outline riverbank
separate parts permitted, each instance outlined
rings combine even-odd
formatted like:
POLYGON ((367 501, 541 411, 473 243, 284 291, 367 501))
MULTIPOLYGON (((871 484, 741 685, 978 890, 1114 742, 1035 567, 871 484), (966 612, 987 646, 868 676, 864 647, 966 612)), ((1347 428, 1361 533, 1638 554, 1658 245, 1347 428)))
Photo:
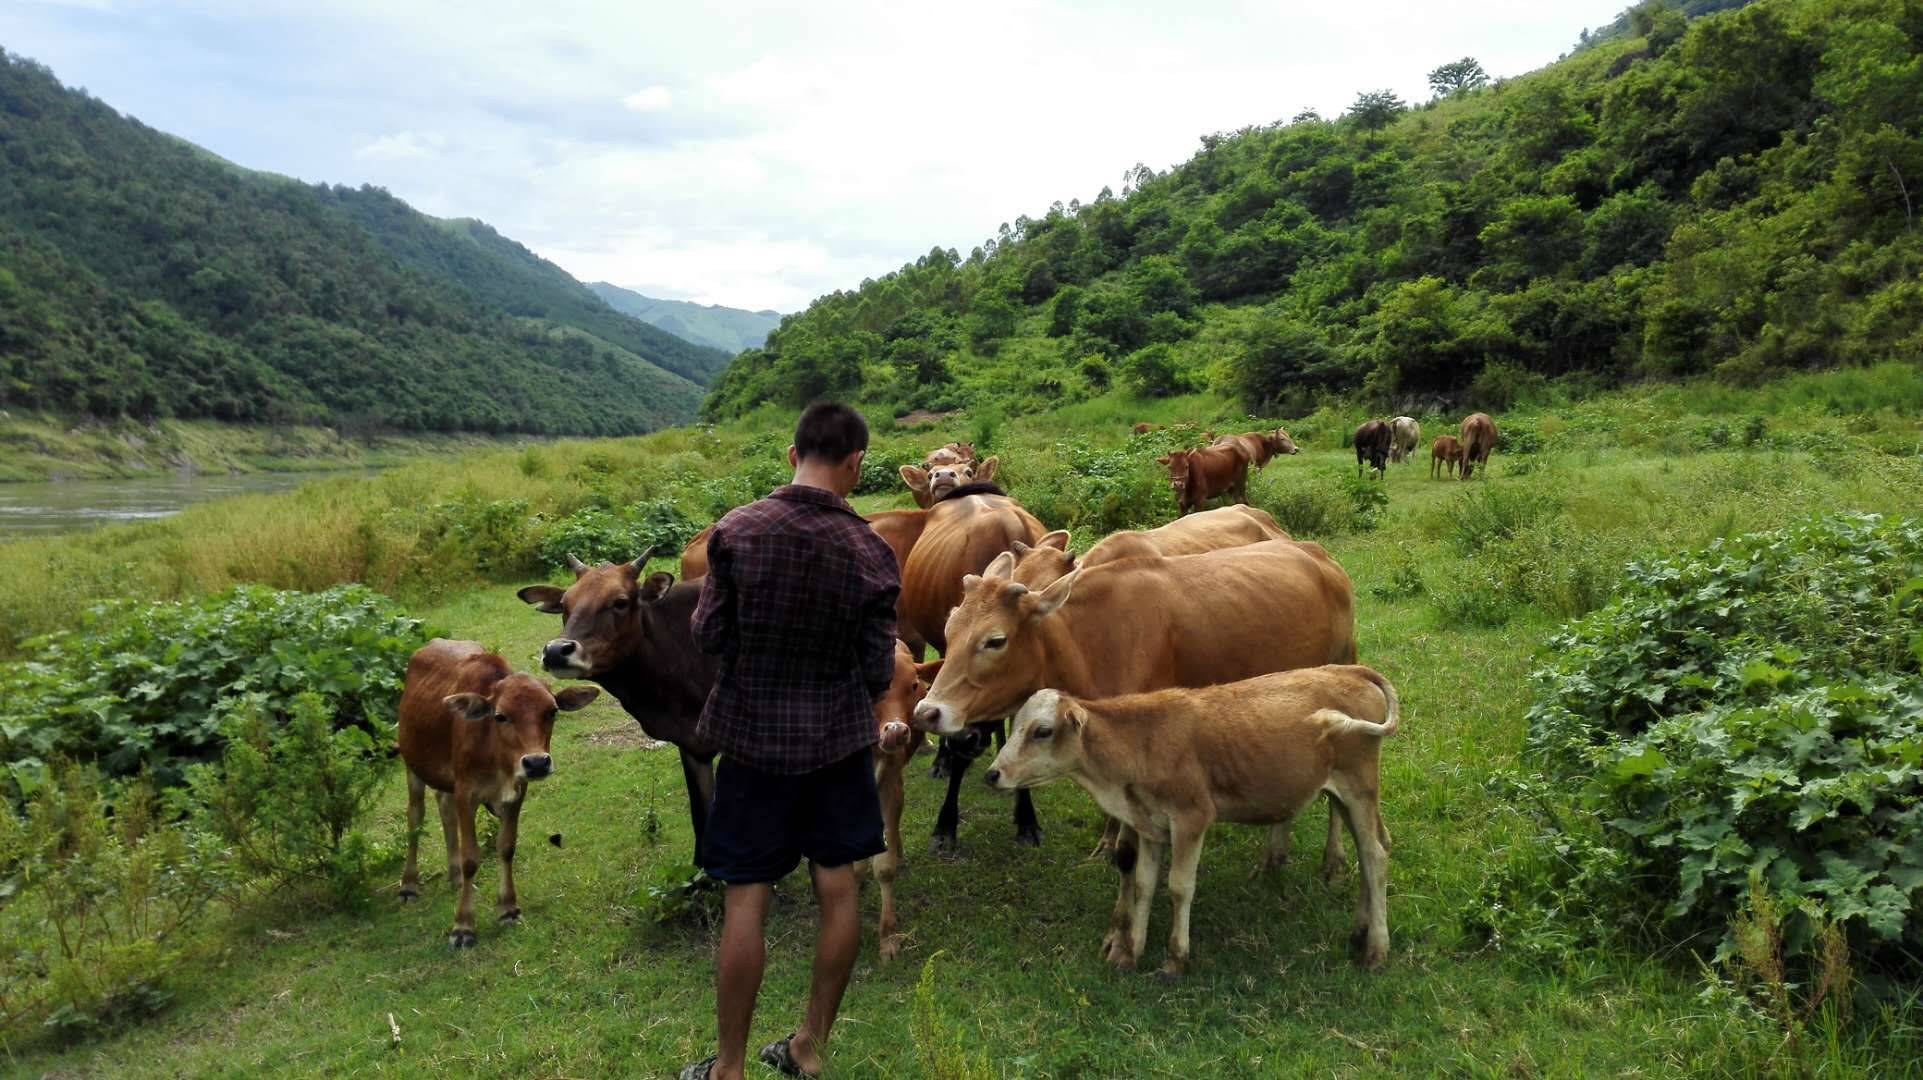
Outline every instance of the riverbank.
POLYGON ((429 454, 446 455, 519 446, 541 441, 531 436, 496 437, 466 434, 347 435, 325 427, 237 425, 205 421, 164 420, 155 422, 78 420, 50 415, 0 411, 0 483, 132 478, 171 473, 216 473, 309 472, 386 467, 429 454))

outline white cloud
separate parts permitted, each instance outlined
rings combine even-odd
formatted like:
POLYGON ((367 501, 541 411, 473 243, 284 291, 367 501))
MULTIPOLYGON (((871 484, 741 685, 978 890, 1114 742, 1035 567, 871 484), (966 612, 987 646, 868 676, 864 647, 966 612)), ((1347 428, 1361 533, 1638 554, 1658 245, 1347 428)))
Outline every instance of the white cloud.
POLYGON ((439 134, 408 131, 399 131, 365 141, 354 149, 353 155, 356 159, 365 160, 388 161, 437 157, 446 144, 445 138, 439 134))
POLYGON ((656 112, 666 110, 672 103, 672 93, 667 86, 655 85, 628 95, 621 101, 627 109, 637 112, 656 112))

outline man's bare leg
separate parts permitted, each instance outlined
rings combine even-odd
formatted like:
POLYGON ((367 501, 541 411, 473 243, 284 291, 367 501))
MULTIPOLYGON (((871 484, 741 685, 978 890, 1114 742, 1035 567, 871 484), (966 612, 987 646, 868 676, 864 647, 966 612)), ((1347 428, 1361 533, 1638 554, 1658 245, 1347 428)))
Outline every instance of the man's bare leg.
POLYGON ((717 1059, 709 1075, 715 1080, 738 1080, 743 1077, 750 1029, 765 962, 765 920, 772 896, 772 887, 767 884, 728 885, 724 903, 724 924, 717 962, 717 1013, 718 1035, 717 1059))
POLYGON ((823 1054, 859 952, 860 940, 858 885, 851 864, 831 868, 813 867, 813 879, 821 919, 806 1015, 790 1043, 790 1052, 796 1065, 806 1073, 819 1076, 824 1066, 823 1054))

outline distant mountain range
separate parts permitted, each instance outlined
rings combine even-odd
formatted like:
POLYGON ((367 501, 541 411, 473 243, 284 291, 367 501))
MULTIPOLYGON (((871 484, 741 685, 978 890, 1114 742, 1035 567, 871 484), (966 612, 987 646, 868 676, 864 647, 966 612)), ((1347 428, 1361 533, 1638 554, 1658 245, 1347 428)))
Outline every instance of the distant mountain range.
POLYGON ((604 282, 593 282, 587 286, 611 307, 692 343, 723 350, 731 355, 746 349, 762 347, 769 332, 779 325, 782 315, 772 310, 751 311, 717 305, 702 305, 686 301, 651 298, 634 291, 604 282))
POLYGON ((243 168, 176 137, 155 130, 58 80, 45 66, 0 50, 0 406, 96 417, 201 417, 251 423, 315 422, 366 429, 597 434, 635 433, 690 420, 706 386, 733 353, 702 347, 611 308, 570 275, 478 221, 432 219, 379 188, 314 185, 243 168))

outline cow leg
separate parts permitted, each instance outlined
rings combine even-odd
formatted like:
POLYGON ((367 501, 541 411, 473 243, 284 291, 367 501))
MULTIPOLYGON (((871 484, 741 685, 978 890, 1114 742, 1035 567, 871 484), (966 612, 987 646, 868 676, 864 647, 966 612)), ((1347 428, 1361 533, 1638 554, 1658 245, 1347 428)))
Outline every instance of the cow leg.
POLYGON ((407 778, 409 797, 407 811, 408 845, 399 894, 401 902, 411 901, 419 898, 418 855, 420 831, 424 816, 425 782, 409 768, 407 778))
POLYGON ((982 725, 971 725, 960 734, 943 739, 940 754, 948 755, 947 769, 948 789, 933 832, 932 848, 937 854, 952 855, 958 851, 959 792, 966 772, 989 738, 982 725))
POLYGON ((1104 830, 1095 848, 1088 857, 1093 858, 1113 857, 1117 849, 1121 827, 1120 820, 1108 816, 1105 820, 1104 830))
POLYGON ((1342 816, 1338 808, 1338 800, 1329 795, 1329 816, 1327 836, 1319 873, 1323 881, 1332 882, 1340 877, 1346 865, 1341 839, 1342 816))
POLYGON ((911 738, 908 744, 895 752, 876 755, 877 785, 885 831, 886 850, 873 858, 873 871, 882 895, 878 932, 879 955, 884 963, 894 960, 900 948, 894 892, 894 885, 902 859, 903 849, 900 832, 900 820, 905 800, 903 783, 906 764, 913 754, 918 739, 911 738))
POLYGON ((1109 930, 1102 943, 1102 956, 1112 962, 1129 937, 1135 878, 1134 873, 1140 854, 1139 836, 1131 827, 1117 819, 1117 845, 1114 852, 1114 861, 1118 871, 1118 892, 1109 930))
POLYGON ((476 800, 468 793, 457 791, 451 801, 459 831, 458 838, 460 853, 460 884, 454 925, 449 934, 449 945, 455 948, 472 947, 476 942, 472 912, 475 877, 478 871, 479 855, 475 826, 476 800))
POLYGON ((1190 956, 1190 913, 1203 842, 1209 822, 1205 816, 1192 820, 1179 820, 1172 822, 1171 862, 1168 877, 1172 914, 1171 932, 1161 976, 1165 979, 1177 979, 1185 972, 1190 956))
POLYGON ((451 793, 436 791, 436 797, 446 850, 447 870, 447 880, 450 887, 458 891, 461 880, 460 834, 457 818, 455 798, 451 793))
POLYGON ((1389 942, 1386 919, 1387 849, 1381 840, 1387 829, 1381 824, 1378 794, 1374 787, 1350 783, 1345 785, 1336 798, 1357 848, 1360 883, 1350 945, 1361 950, 1361 964, 1375 968, 1386 960, 1389 942))
POLYGON ((497 919, 504 923, 517 923, 520 915, 513 875, 513 866, 518 836, 518 823, 528 786, 523 781, 517 798, 511 802, 504 801, 500 807, 500 825, 496 840, 500 879, 497 897, 497 919))
POLYGON ((1266 837, 1263 856, 1256 876, 1276 870, 1287 863, 1292 844, 1292 831, 1293 819, 1286 819, 1271 826, 1266 837))
POLYGON ((1110 955, 1110 964, 1120 970, 1133 970, 1145 949, 1156 876, 1160 868, 1164 844, 1138 832, 1139 848, 1132 875, 1128 932, 1125 940, 1118 940, 1110 955))
POLYGON ((703 758, 683 748, 680 753, 685 785, 689 800, 691 826, 694 837, 695 861, 699 864, 707 820, 714 796, 714 771, 712 758, 703 758))

